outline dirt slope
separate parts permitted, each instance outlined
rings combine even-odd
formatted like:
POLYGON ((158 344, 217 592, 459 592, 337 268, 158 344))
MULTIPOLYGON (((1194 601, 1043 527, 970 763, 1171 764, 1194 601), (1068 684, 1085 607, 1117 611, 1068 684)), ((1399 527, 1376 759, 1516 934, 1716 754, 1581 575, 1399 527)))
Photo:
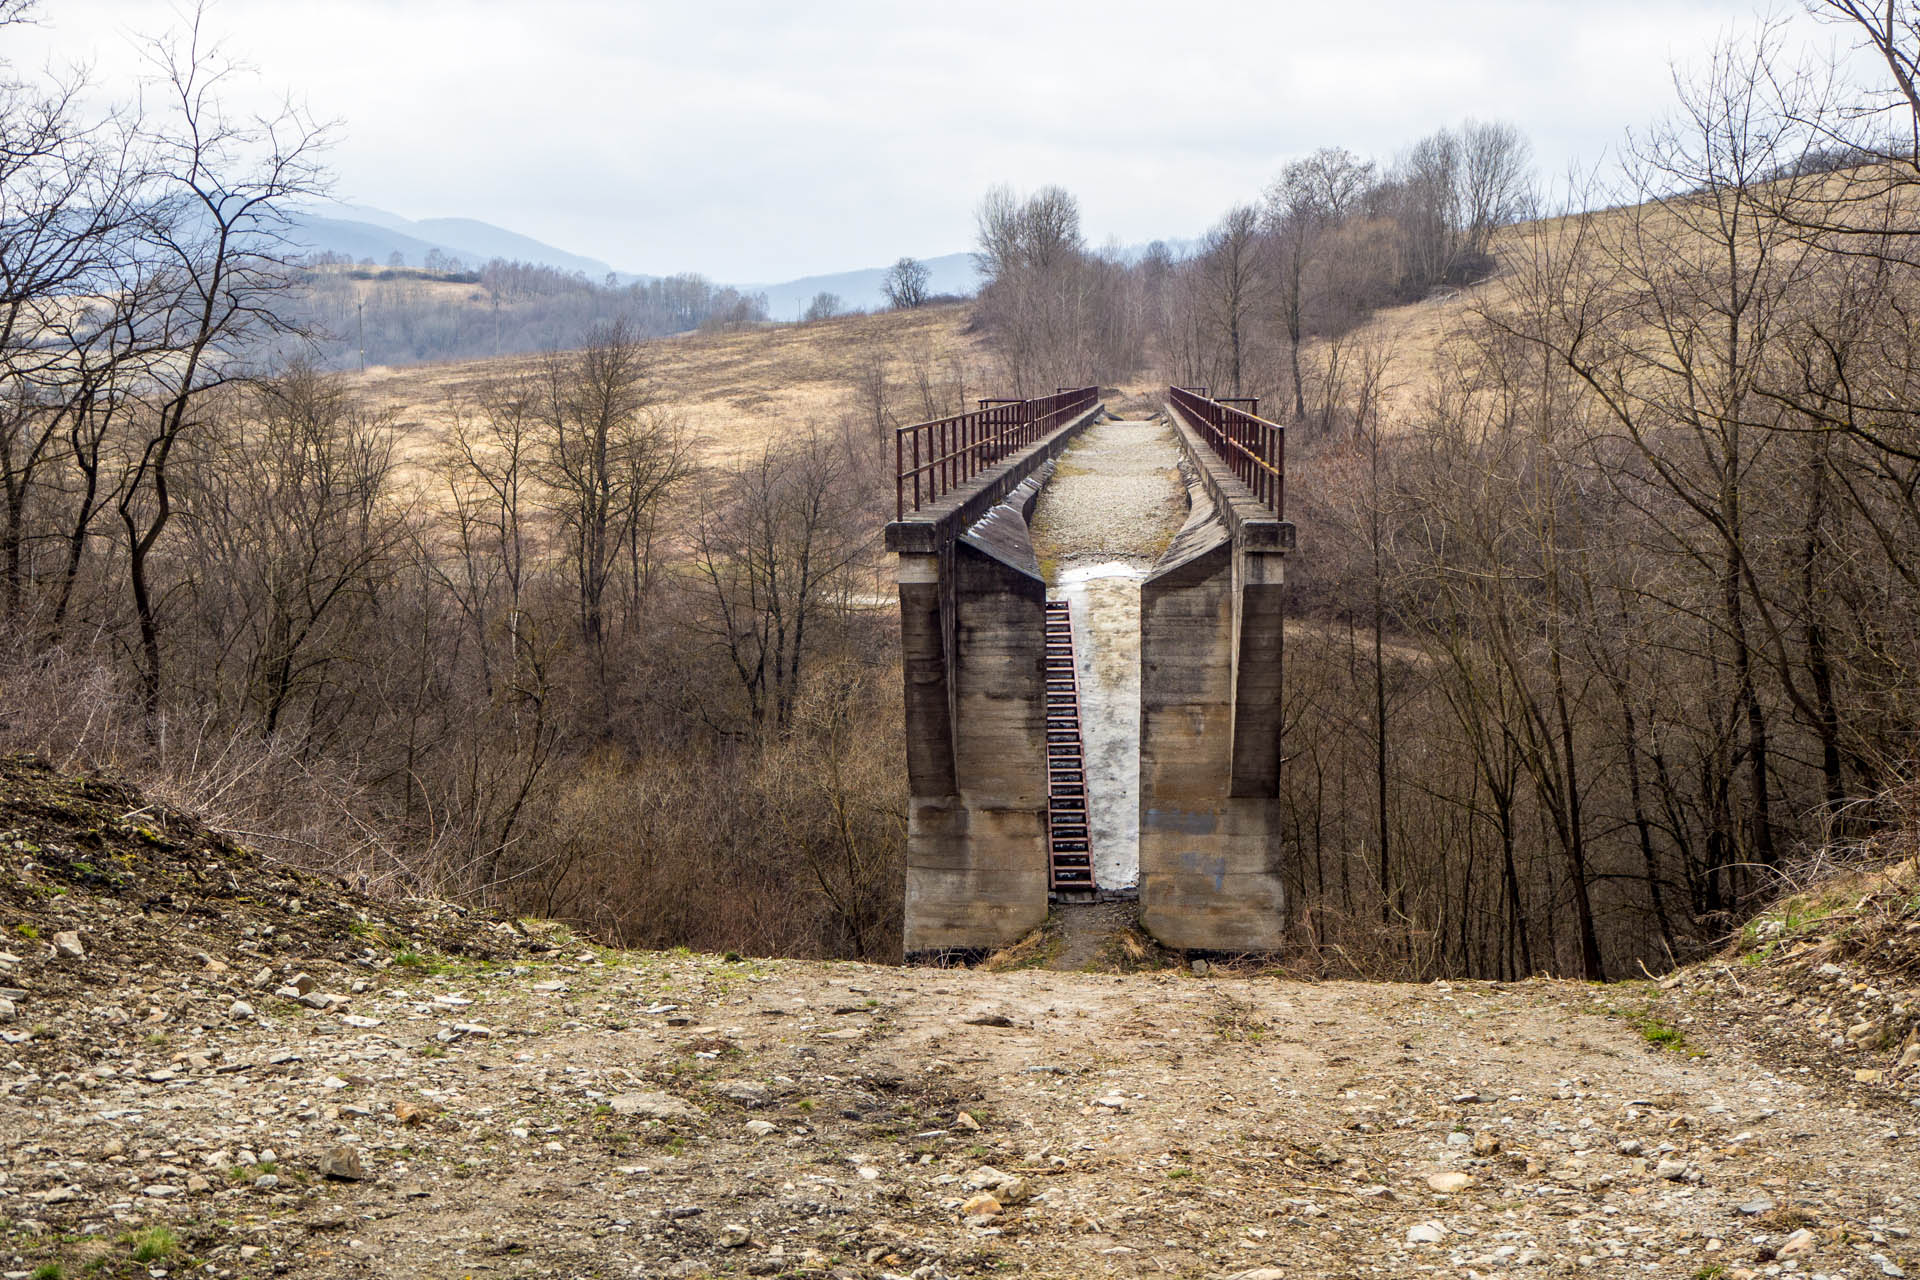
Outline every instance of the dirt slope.
POLYGON ((602 950, 557 932, 422 906, 392 912, 266 867, 171 816, 157 828, 124 791, 85 788, 14 764, 0 774, 0 908, 11 1019, 0 1026, 0 1272, 340 1276, 1322 1276, 1440 1274, 1919 1275, 1920 1079, 1855 1087, 1862 1052, 1890 1071, 1897 1044, 1802 1062, 1717 1023, 1700 984, 1308 985, 1259 976, 918 970, 602 950), (150 859, 150 842, 126 824, 145 824, 174 848, 150 859), (102 858, 128 857, 115 884, 98 882, 102 858), (87 858, 68 852, 91 829, 104 844, 87 858))

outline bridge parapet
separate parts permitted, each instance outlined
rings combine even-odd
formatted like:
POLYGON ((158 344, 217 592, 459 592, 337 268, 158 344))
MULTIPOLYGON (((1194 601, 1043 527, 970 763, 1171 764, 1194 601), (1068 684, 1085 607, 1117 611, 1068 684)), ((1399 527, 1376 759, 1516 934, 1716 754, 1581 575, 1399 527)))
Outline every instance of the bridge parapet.
POLYGON ((1003 460, 1021 453, 1094 407, 1099 399, 1096 386, 1061 390, 1052 396, 1024 400, 997 398, 980 399, 978 410, 896 429, 896 521, 904 520, 908 512, 937 504, 943 495, 976 488, 972 481, 1003 460))

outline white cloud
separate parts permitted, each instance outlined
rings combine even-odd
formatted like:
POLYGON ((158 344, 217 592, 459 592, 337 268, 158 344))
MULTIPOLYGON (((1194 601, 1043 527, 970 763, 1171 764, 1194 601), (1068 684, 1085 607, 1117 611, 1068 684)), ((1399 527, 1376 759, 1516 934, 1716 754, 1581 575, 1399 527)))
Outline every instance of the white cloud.
MULTIPOLYGON (((1718 34, 1758 24, 1747 4, 1712 0, 1377 0, 1352 4, 1003 0, 956 0, 934 8, 888 2, 789 3, 574 0, 223 0, 209 15, 231 52, 257 66, 260 103, 288 89, 347 127, 332 156, 342 197, 416 217, 462 215, 493 221, 634 271, 698 270, 723 280, 771 280, 968 248, 974 205, 987 185, 1061 183, 1080 196, 1093 240, 1195 235, 1231 203, 1255 198, 1286 159, 1326 144, 1386 157, 1421 134, 1469 115, 1512 120, 1532 135, 1544 173, 1599 160, 1627 127, 1651 121, 1671 99, 1669 62, 1704 59, 1718 34)), ((126 88, 134 72, 127 34, 171 20, 152 0, 62 0, 45 8, 43 28, 12 40, 15 59, 90 58, 104 85, 126 88)), ((1791 38, 1827 43, 1833 36, 1795 15, 1791 38)))

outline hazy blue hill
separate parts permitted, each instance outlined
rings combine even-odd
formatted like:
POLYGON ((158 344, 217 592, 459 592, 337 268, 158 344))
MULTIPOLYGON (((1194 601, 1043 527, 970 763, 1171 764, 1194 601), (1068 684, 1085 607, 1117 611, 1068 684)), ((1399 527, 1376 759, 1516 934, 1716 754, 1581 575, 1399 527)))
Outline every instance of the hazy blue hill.
POLYGON ((582 273, 598 283, 613 269, 601 260, 569 252, 518 233, 470 218, 407 219, 376 208, 357 205, 325 205, 298 212, 289 237, 307 253, 344 253, 355 259, 370 258, 384 266, 393 252, 401 253, 407 266, 421 267, 432 249, 461 261, 474 269, 495 258, 543 264, 565 271, 582 273))
POLYGON ((392 252, 399 251, 409 266, 420 267, 429 252, 437 248, 443 253, 451 252, 444 247, 397 230, 358 220, 328 217, 302 212, 289 232, 289 239, 304 253, 342 253, 356 260, 371 258, 377 265, 386 266, 392 252))
POLYGON ((455 217, 424 219, 413 222, 408 229, 414 236, 449 247, 455 255, 476 266, 494 258, 541 263, 564 270, 581 272, 597 283, 615 270, 604 261, 568 252, 529 237, 474 219, 455 217))
MULTIPOLYGON (((890 265, 806 277, 779 283, 738 286, 746 291, 766 294, 770 316, 777 320, 795 320, 817 293, 828 292, 838 296, 844 308, 874 310, 888 305, 881 287, 890 265)), ((970 252, 919 259, 931 272, 929 290, 936 294, 972 295, 980 287, 970 252)))

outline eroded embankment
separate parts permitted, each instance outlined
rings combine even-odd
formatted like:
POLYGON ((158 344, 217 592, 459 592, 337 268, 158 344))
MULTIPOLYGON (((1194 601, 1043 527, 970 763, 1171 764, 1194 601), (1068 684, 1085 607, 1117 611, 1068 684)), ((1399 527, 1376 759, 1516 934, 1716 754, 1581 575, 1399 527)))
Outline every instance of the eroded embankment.
POLYGON ((1037 504, 1031 526, 1034 545, 1053 595, 1071 603, 1087 763, 1096 883, 1103 888, 1122 888, 1138 883, 1139 615, 1141 582, 1187 516, 1185 489, 1178 471, 1178 447, 1170 429, 1158 421, 1108 421, 1091 427, 1069 448, 1037 504))

